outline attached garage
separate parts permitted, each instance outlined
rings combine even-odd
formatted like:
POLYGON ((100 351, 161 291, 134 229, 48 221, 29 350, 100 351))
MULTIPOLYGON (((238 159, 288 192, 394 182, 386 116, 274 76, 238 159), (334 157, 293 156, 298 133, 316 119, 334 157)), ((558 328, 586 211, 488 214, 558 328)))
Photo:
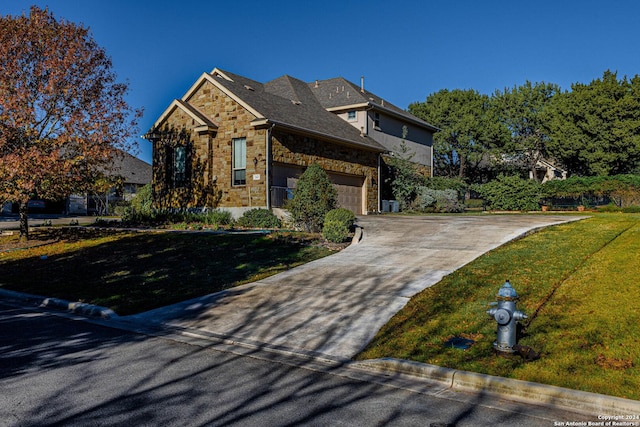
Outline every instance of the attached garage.
POLYGON ((364 191, 364 177, 357 177, 359 176, 333 174, 329 173, 329 178, 336 188, 338 193, 338 207, 349 209, 357 215, 363 214, 364 199, 363 195, 364 191))
MULTIPOLYGON (((364 177, 332 173, 328 173, 328 177, 337 190, 338 196, 338 206, 344 208, 349 209, 357 215, 363 214, 365 204, 364 187, 365 182, 364 177)), ((273 167, 272 204, 275 207, 282 207, 287 196, 290 197, 298 179, 304 170, 303 168, 293 167, 289 165, 277 165, 273 167)))

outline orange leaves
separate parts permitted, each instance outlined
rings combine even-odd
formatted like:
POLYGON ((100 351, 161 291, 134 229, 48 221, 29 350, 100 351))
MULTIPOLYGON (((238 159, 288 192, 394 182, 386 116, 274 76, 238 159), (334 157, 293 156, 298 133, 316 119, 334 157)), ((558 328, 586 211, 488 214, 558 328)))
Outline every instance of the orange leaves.
POLYGON ((64 20, 58 20, 47 10, 32 7, 28 16, 0 16, 0 183, 0 199, 17 200, 35 193, 42 198, 57 198, 90 186, 98 170, 121 149, 128 150, 132 148, 139 112, 132 109, 123 98, 128 88, 126 84, 118 83, 109 58, 104 50, 97 45, 86 28, 64 20))

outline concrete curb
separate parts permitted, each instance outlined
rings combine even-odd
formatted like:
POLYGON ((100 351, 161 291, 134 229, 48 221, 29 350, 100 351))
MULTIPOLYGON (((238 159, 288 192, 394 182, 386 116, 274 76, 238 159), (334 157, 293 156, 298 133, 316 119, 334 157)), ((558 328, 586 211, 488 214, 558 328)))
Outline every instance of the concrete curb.
POLYGON ((475 373, 446 368, 410 361, 388 358, 382 358, 353 363, 353 367, 362 369, 373 370, 388 373, 398 373, 425 378, 448 385, 450 389, 458 391, 482 392, 499 396, 512 400, 564 408, 573 411, 577 411, 587 414, 640 414, 640 401, 610 396, 530 382, 475 373))
POLYGON ((36 306, 60 310, 68 311, 75 314, 92 317, 99 317, 105 319, 109 319, 119 317, 114 311, 108 308, 80 302, 72 302, 62 299, 45 297, 23 293, 2 289, 0 289, 0 297, 8 300, 17 301, 36 306))

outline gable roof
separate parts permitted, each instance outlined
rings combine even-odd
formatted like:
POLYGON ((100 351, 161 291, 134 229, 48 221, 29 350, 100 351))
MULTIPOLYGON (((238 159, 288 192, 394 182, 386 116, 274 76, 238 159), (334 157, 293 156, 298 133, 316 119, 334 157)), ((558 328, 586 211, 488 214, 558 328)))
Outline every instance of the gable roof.
POLYGON ((310 90, 307 84, 290 76, 284 76, 264 84, 246 78, 226 71, 215 69, 210 74, 218 87, 224 88, 226 93, 231 93, 247 105, 256 113, 256 124, 260 123, 271 124, 315 135, 321 138, 334 140, 370 150, 382 152, 387 150, 370 137, 364 135, 354 127, 339 117, 323 108, 310 90))
POLYGON ((160 126, 164 121, 177 107, 186 113, 198 123, 196 130, 200 131, 209 130, 217 130, 218 126, 205 115, 193 106, 181 100, 175 99, 156 121, 153 127, 156 128, 160 126))
POLYGON ((155 123, 154 128, 159 127, 176 108, 180 108, 193 118, 199 125, 196 132, 217 130, 217 125, 189 103, 191 96, 206 82, 211 83, 255 116, 254 125, 273 125, 316 136, 321 139, 327 139, 379 152, 388 151, 383 146, 332 112, 357 107, 372 108, 411 122, 432 131, 436 131, 436 128, 388 102, 367 91, 361 91, 359 87, 341 77, 312 83, 307 83, 293 77, 285 75, 264 84, 230 72, 215 68, 209 73, 203 73, 180 100, 174 100, 155 123))
POLYGON ((152 182, 152 166, 148 163, 126 152, 121 151, 122 156, 114 156, 113 163, 110 173, 111 176, 116 176, 123 177, 124 183, 144 185, 152 182))

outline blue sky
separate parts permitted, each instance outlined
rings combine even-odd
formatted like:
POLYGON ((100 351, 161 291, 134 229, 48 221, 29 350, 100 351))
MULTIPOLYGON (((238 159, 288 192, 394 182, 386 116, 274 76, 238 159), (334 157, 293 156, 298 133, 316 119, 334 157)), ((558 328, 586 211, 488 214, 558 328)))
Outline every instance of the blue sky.
MULTIPOLYGON (((590 0, 483 1, 475 0, 316 1, 194 0, 169 1, 103 0, 0 0, 0 15, 19 15, 33 4, 51 9, 55 16, 88 26, 97 42, 107 50, 119 78, 130 83, 129 104, 146 110, 140 124, 140 134, 144 133, 175 98, 180 98, 200 75, 217 67, 262 82, 287 74, 306 81, 340 76, 357 83, 364 74, 366 88, 402 108, 442 89, 472 89, 488 94, 529 81, 556 83, 566 90, 575 82, 588 83, 608 69, 630 77, 640 73, 640 2, 633 0, 594 1, 590 0)), ((139 158, 151 162, 151 148, 149 142, 139 139, 139 158)))

